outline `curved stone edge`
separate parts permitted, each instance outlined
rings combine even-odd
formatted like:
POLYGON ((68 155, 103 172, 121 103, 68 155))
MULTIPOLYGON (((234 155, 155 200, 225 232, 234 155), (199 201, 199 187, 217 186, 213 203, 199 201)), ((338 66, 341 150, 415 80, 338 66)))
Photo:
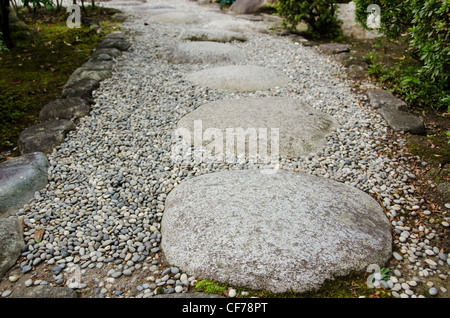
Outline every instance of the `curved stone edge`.
MULTIPOLYGON (((101 81, 110 76, 114 59, 130 48, 132 44, 126 40, 126 36, 121 32, 114 32, 105 36, 89 60, 74 72, 70 77, 63 90, 61 99, 51 102, 70 106, 60 111, 65 111, 69 114, 66 119, 52 118, 45 118, 45 114, 51 106, 45 105, 41 112, 42 120, 40 124, 28 127, 21 133, 18 143, 21 156, 0 163, 0 175, 20 161, 27 161, 33 156, 37 163, 28 165, 28 171, 34 171, 34 179, 30 182, 26 179, 28 187, 20 198, 13 194, 17 185, 23 185, 23 180, 19 178, 14 182, 8 184, 0 190, 0 196, 4 193, 11 197, 11 201, 0 208, 0 229, 7 228, 6 237, 1 232, 0 257, 0 278, 14 265, 20 255, 22 247, 24 246, 22 225, 16 217, 4 218, 10 214, 14 214, 14 210, 18 209, 29 201, 33 196, 35 192, 45 187, 48 181, 47 176, 48 161, 45 154, 51 152, 64 141, 66 134, 70 131, 76 129, 74 121, 78 118, 88 115, 89 111, 86 108, 86 103, 92 104, 92 92, 99 87, 101 81), (42 132, 43 127, 51 132, 49 137, 51 141, 50 146, 47 141, 39 146, 36 142, 37 138, 42 132), (69 107, 73 107, 73 103, 65 103, 64 99, 78 97, 77 103, 78 111, 71 111, 69 107)), ((53 292, 43 291, 38 291, 37 296, 23 296, 26 297, 57 297, 53 292)), ((65 291, 65 297, 74 297, 69 287, 70 292, 65 291)), ((127 17, 123 16, 119 18, 123 21, 127 17)))

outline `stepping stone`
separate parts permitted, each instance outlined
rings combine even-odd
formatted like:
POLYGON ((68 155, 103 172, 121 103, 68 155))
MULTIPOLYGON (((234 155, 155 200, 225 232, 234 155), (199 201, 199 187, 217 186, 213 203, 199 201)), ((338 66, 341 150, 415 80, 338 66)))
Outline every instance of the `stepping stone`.
POLYGON ((4 217, 14 213, 18 209, 28 202, 34 196, 35 192, 45 187, 48 181, 47 172, 49 165, 47 158, 43 153, 39 152, 26 154, 0 163, 0 217, 4 217))
POLYGON ((0 278, 2 278, 9 269, 15 264, 21 253, 21 248, 25 245, 23 237, 23 228, 21 222, 16 218, 1 218, 0 221, 0 278))
POLYGON ((215 29, 231 31, 235 32, 248 33, 268 33, 271 26, 273 26, 273 23, 257 22, 250 21, 241 19, 240 20, 236 19, 222 19, 220 20, 214 20, 204 25, 203 24, 203 28, 208 29, 215 29))
POLYGON ((290 82, 290 78, 283 73, 277 70, 264 67, 248 65, 233 65, 202 70, 191 74, 187 76, 187 79, 195 84, 211 88, 222 89, 244 92, 264 90, 279 86, 282 86, 290 82))
POLYGON ((51 102, 44 106, 41 111, 39 115, 39 119, 41 122, 51 120, 65 119, 80 118, 89 114, 90 110, 90 107, 87 101, 79 97, 69 97, 67 98, 59 99, 51 102))
POLYGON ((148 21, 151 23, 162 23, 181 24, 185 25, 186 24, 199 24, 208 21, 203 17, 198 14, 199 13, 180 11, 175 11, 173 12, 166 12, 157 14, 150 16, 148 21))
POLYGON ((226 64, 240 61, 245 54, 244 51, 229 44, 209 42, 194 41, 196 42, 188 42, 180 43, 170 47, 161 50, 158 55, 163 58, 174 64, 185 64, 183 63, 192 64, 226 64))
POLYGON ((171 191, 166 200, 165 210, 161 225, 162 249, 168 262, 195 277, 223 282, 247 288, 268 290, 277 293, 293 291, 304 292, 318 288, 327 280, 346 275, 355 270, 364 272, 369 264, 377 264, 381 267, 392 256, 390 223, 379 204, 367 194, 349 185, 311 175, 280 170, 274 174, 264 174, 256 170, 241 170, 206 174, 183 182, 171 191))
POLYGON ((263 11, 268 10, 268 3, 272 3, 275 1, 259 0, 237 0, 230 6, 229 11, 233 13, 242 14, 246 14, 255 13, 263 11))
MULTIPOLYGON (((267 139, 271 140, 271 129, 279 129, 279 155, 289 157, 295 157, 310 154, 322 149, 326 142, 326 136, 340 126, 333 117, 314 108, 297 99, 270 97, 263 98, 247 98, 215 101, 203 105, 181 118, 177 126, 179 130, 183 128, 190 132, 190 136, 194 136, 195 122, 200 120, 202 128, 205 132, 210 128, 220 130, 222 136, 226 139, 226 130, 231 128, 254 129, 259 133, 259 129, 266 129, 267 139)), ((222 145, 226 145, 227 140, 224 140, 222 145)), ((215 148, 216 153, 220 155, 219 151, 215 148)), ((236 156, 241 154, 235 151, 236 156)), ((187 143, 188 139, 183 141, 187 143)))
POLYGON ((196 41, 202 41, 221 42, 223 43, 235 41, 243 41, 241 42, 247 41, 247 37, 241 33, 223 30, 218 30, 196 29, 187 29, 189 30, 184 30, 179 34, 179 39, 183 40, 196 41))
POLYGON ((55 147, 64 142, 66 134, 76 128, 73 122, 63 119, 57 120, 47 121, 33 126, 27 127, 21 134, 18 141, 19 150, 21 154, 36 152, 51 153, 55 147))

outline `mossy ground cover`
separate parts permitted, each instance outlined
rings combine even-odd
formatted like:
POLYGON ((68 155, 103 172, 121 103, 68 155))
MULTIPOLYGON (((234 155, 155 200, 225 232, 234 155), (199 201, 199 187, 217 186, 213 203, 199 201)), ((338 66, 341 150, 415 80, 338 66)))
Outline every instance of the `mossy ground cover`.
POLYGON ((30 33, 27 37, 20 33, 15 40, 15 47, 8 51, 0 51, 0 162, 6 156, 12 156, 17 155, 16 145, 18 137, 23 129, 38 122, 37 118, 40 111, 45 104, 60 97, 63 87, 72 73, 79 67, 88 60, 92 52, 103 39, 106 34, 111 32, 119 27, 119 23, 112 21, 111 16, 119 11, 113 9, 94 7, 89 6, 81 13, 97 21, 100 27, 93 27, 83 24, 81 28, 68 28, 66 22, 68 15, 65 10, 57 11, 42 8, 36 12, 28 12, 22 9, 17 14, 19 19, 27 25, 30 33))
MULTIPOLYGON (((261 290, 253 290, 237 287, 233 287, 237 292, 237 297, 244 298, 249 298, 253 297, 262 298, 357 298, 361 297, 370 298, 381 298, 390 297, 391 295, 390 291, 381 288, 375 289, 368 287, 367 280, 370 274, 368 273, 358 273, 354 272, 344 277, 338 277, 332 280, 327 281, 317 290, 303 293, 289 292, 280 294, 276 294, 269 291, 261 290)), ((200 280, 195 286, 196 290, 211 294, 216 294, 226 296, 230 286, 224 283, 208 280, 200 280)))

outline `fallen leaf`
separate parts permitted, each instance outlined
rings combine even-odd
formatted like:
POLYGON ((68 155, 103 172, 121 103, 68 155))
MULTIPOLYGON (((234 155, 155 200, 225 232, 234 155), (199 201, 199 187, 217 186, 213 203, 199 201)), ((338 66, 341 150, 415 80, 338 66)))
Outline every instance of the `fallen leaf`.
POLYGON ((42 229, 41 229, 36 232, 35 232, 34 236, 34 240, 38 243, 40 243, 42 240, 45 230, 43 227, 42 229))

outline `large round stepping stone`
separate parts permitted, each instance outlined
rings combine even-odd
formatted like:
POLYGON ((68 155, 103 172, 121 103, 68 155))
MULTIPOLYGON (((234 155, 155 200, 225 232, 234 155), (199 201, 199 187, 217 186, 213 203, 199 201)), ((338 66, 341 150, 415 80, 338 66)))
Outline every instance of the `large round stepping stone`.
POLYGON ((182 40, 197 41, 204 41, 221 42, 223 43, 235 41, 243 41, 241 42, 247 41, 247 37, 241 33, 223 30, 213 30, 203 29, 197 28, 199 29, 191 29, 183 30, 178 37, 182 40))
POLYGON ((0 217, 9 216, 8 212, 12 212, 20 208, 30 200, 34 196, 35 192, 44 187, 48 183, 47 171, 49 164, 46 156, 40 152, 35 152, 16 157, 1 163, 0 166, 0 217))
POLYGON ((191 42, 183 42, 161 50, 158 55, 172 63, 177 64, 182 64, 186 63, 191 64, 221 64, 219 63, 227 64, 233 62, 237 62, 241 60, 245 54, 244 51, 229 44, 211 42, 197 41, 191 42))
POLYGON ((178 11, 174 11, 172 12, 166 12, 157 14, 150 16, 148 21, 152 23, 162 23, 181 24, 185 25, 186 24, 197 24, 202 23, 206 21, 206 19, 197 13, 192 12, 178 11))
POLYGON ((391 256, 391 235, 390 224, 379 204, 367 194, 351 186, 311 175, 280 170, 274 174, 263 174, 255 170, 241 170, 207 174, 185 181, 172 190, 167 197, 161 226, 162 248, 167 261, 191 275, 204 279, 209 279, 254 289, 263 289, 278 293, 293 291, 303 292, 318 288, 328 279, 348 274, 355 270, 364 270, 371 264, 383 265, 391 256))
POLYGON ((191 74, 187 76, 187 79, 199 85, 219 89, 223 89, 243 92, 250 91, 264 90, 275 87, 284 85, 290 82, 290 78, 280 71, 273 69, 259 66, 247 65, 232 65, 202 70, 191 74))
MULTIPOLYGON (((178 132, 185 130, 190 132, 191 142, 198 138, 194 134, 194 129, 198 132, 200 124, 204 136, 207 131, 220 130, 223 137, 223 151, 226 152, 227 134, 227 130, 233 129, 237 134, 239 128, 250 133, 254 130, 260 136, 260 129, 265 131, 267 135, 267 142, 268 153, 271 148, 272 132, 278 129, 279 133, 279 154, 273 154, 288 157, 296 157, 316 152, 324 147, 326 141, 326 137, 331 131, 339 126, 337 122, 333 117, 314 108, 297 99, 288 98, 267 97, 263 98, 248 98, 225 100, 221 100, 205 104, 181 118, 177 125, 178 132)), ((204 148, 212 142, 202 137, 204 148)), ((234 155, 239 156, 248 154, 241 153, 235 148, 234 155)), ((181 141, 186 143, 190 140, 186 138, 181 141)), ((214 149, 219 158, 219 149, 214 149)), ((259 153, 264 157, 264 153, 259 153)))

